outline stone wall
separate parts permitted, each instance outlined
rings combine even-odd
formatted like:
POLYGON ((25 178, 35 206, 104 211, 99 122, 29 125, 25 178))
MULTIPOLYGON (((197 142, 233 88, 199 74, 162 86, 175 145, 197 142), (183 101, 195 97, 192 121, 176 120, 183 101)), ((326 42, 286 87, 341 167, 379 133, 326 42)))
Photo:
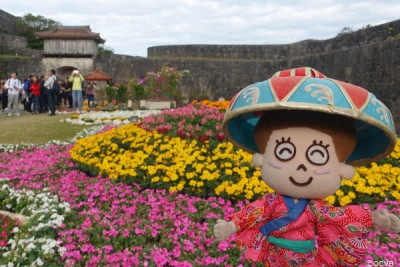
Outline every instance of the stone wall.
POLYGON ((349 34, 339 34, 337 37, 325 40, 307 40, 291 44, 283 45, 181 45, 157 46, 148 48, 148 58, 206 58, 213 59, 217 58, 226 59, 267 60, 286 59, 292 57, 304 56, 313 54, 317 54, 346 49, 357 46, 385 41, 389 38, 395 38, 400 36, 400 20, 396 20, 388 23, 372 27, 369 26, 349 34))
POLYGON ((45 73, 42 72, 41 62, 41 58, 24 58, 0 59, 0 78, 5 78, 9 77, 12 72, 17 71, 19 74, 19 78, 22 80, 26 78, 31 74, 37 75, 41 75, 45 73))
POLYGON ((27 47, 27 41, 25 37, 18 36, 14 35, 4 34, 0 33, 0 54, 4 54, 26 56, 31 56, 36 58, 42 56, 42 51, 36 50, 31 49, 27 47))
POLYGON ((16 31, 16 25, 18 21, 21 18, 17 17, 16 17, 0 9, 0 33, 9 34, 14 34, 16 31))

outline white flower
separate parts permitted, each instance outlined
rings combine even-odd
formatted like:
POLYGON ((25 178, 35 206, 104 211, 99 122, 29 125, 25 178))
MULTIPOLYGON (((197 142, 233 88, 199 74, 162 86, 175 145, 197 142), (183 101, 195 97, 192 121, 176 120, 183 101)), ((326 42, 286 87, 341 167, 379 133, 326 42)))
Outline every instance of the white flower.
POLYGON ((8 263, 7 267, 14 267, 14 265, 11 261, 10 263, 8 263))
POLYGON ((43 261, 39 258, 36 259, 36 264, 39 266, 43 266, 44 262, 43 264, 43 261))
POLYGON ((36 248, 35 244, 33 243, 29 243, 27 247, 26 247, 28 251, 29 251, 36 248))
POLYGON ((13 233, 18 233, 19 229, 18 227, 14 227, 12 230, 13 233))

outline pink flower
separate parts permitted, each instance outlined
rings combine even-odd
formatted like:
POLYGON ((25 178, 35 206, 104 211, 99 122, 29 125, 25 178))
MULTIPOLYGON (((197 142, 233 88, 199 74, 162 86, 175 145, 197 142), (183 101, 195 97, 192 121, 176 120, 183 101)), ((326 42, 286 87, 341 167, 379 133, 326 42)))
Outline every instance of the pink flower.
POLYGON ((146 233, 145 231, 138 228, 135 229, 135 234, 140 235, 142 235, 146 233))
POLYGON ((158 233, 156 229, 153 229, 151 232, 151 236, 155 238, 156 236, 157 238, 158 233))
POLYGON ((182 255, 181 254, 180 246, 176 246, 173 250, 172 253, 173 257, 178 258, 182 255))
POLYGON ((228 242, 224 241, 223 241, 219 243, 218 246, 218 250, 219 252, 223 251, 226 251, 229 247, 229 246, 228 242))
POLYGON ((86 217, 86 218, 82 225, 82 229, 84 230, 91 227, 92 225, 92 221, 91 223, 90 217, 86 217))
POLYGON ((124 237, 128 237, 129 235, 129 231, 126 227, 123 231, 122 236, 124 237))
POLYGON ((113 251, 113 247, 110 245, 106 245, 105 247, 104 245, 104 250, 106 254, 111 253, 109 252, 113 251))

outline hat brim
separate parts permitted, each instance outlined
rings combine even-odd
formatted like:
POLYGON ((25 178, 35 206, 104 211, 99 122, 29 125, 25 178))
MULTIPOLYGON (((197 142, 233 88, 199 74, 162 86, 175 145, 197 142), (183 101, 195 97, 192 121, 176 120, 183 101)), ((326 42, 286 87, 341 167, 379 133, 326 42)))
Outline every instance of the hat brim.
POLYGON ((259 103, 227 111, 223 123, 223 130, 226 138, 240 148, 252 154, 259 152, 254 140, 254 131, 260 117, 258 112, 273 110, 304 110, 344 116, 354 119, 354 124, 357 136, 357 143, 353 152, 346 162, 352 165, 359 165, 382 159, 391 153, 395 146, 397 139, 394 129, 392 129, 380 121, 372 117, 357 109, 350 109, 329 105, 295 102, 273 102, 269 103, 259 103))

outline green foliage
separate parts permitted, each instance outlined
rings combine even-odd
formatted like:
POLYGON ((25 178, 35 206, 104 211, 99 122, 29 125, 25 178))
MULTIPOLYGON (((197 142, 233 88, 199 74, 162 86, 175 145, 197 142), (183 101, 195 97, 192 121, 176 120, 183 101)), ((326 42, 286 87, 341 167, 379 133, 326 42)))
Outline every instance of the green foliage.
POLYGON ((350 27, 343 27, 341 31, 337 34, 338 37, 341 36, 354 32, 354 30, 350 27))
POLYGON ((100 45, 99 48, 99 54, 103 54, 107 55, 114 54, 114 49, 111 47, 103 45, 100 45))
POLYGON ((126 103, 128 99, 127 91, 127 87, 124 85, 120 85, 117 90, 116 93, 116 99, 118 103, 126 103))
POLYGON ((163 65, 160 71, 156 72, 147 72, 145 78, 135 78, 130 81, 130 88, 133 92, 134 99, 140 99, 137 97, 152 98, 157 98, 167 100, 175 100, 179 105, 182 101, 182 96, 178 86, 183 77, 190 72, 186 70, 181 71, 176 68, 168 67, 167 65, 163 65))
POLYGON ((107 95, 107 99, 108 103, 110 103, 115 99, 117 92, 116 88, 112 86, 109 85, 105 87, 106 95, 107 95))
POLYGON ((139 81, 135 78, 134 78, 129 81, 128 87, 130 91, 131 96, 133 100, 140 100, 144 98, 145 90, 144 92, 144 87, 143 83, 137 82, 139 81))
POLYGON ((54 20, 43 17, 45 16, 38 15, 36 16, 30 13, 28 13, 19 20, 17 24, 17 28, 18 34, 27 38, 28 43, 28 47, 34 49, 43 49, 44 43, 42 39, 39 39, 34 36, 34 33, 37 32, 50 30, 55 27, 62 24, 54 20))

